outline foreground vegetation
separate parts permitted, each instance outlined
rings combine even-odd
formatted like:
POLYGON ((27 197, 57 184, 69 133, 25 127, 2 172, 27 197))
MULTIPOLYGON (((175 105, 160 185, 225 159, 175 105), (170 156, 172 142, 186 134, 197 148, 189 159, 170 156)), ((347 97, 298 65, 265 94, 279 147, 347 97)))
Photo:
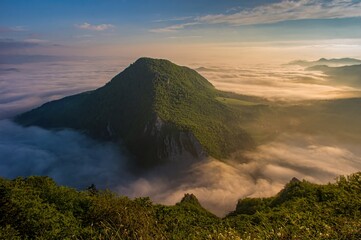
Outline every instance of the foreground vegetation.
POLYGON ((203 208, 193 194, 186 194, 182 201, 173 206, 165 206, 152 203, 149 198, 139 198, 132 200, 126 197, 117 195, 109 191, 99 191, 93 186, 81 191, 58 185, 51 179, 47 177, 37 177, 19 178, 12 180, 0 179, 0 239, 361 239, 361 172, 345 177, 339 177, 336 183, 324 185, 319 185, 294 179, 276 196, 269 198, 252 198, 241 199, 238 203, 235 211, 224 218, 219 218, 203 208))

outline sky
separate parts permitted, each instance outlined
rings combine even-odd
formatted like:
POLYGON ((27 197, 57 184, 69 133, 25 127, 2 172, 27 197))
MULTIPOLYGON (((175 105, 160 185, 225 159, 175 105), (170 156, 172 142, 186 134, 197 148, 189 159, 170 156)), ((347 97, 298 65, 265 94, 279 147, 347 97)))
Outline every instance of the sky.
POLYGON ((274 1, 258 0, 251 1, 235 0, 194 0, 190 1, 180 0, 161 1, 137 0, 82 0, 74 1, 66 0, 60 1, 30 0, 0 0, 0 59, 3 63, 8 55, 46 55, 66 57, 113 57, 133 60, 142 56, 165 58, 187 65, 193 61, 210 61, 244 63, 286 62, 295 59, 313 59, 321 57, 361 57, 361 0, 301 0, 297 1, 287 0, 274 1))

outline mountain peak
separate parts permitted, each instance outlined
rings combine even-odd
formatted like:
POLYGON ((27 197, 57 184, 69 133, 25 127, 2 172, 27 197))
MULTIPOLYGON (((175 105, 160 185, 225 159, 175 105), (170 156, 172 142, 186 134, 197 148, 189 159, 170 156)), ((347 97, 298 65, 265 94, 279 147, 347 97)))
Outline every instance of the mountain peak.
POLYGON ((154 69, 154 70, 158 68, 162 65, 167 66, 165 65, 170 65, 174 64, 165 59, 158 59, 146 57, 142 57, 138 59, 137 60, 129 66, 132 68, 147 68, 151 70, 154 69))
POLYGON ((196 206, 200 205, 200 204, 196 196, 193 194, 186 193, 182 199, 181 199, 180 203, 189 203, 194 205, 198 205, 196 206))
POLYGON ((138 58, 135 62, 130 65, 130 67, 135 68, 147 68, 153 71, 159 72, 162 71, 171 70, 168 68, 172 68, 176 67, 181 68, 186 68, 177 65, 166 59, 161 59, 146 57, 140 57, 142 58, 138 58))
POLYGON ((143 167, 151 166, 166 161, 187 158, 194 158, 198 159, 208 155, 218 158, 227 157, 233 151, 243 149, 253 145, 250 136, 235 123, 229 120, 237 118, 234 112, 217 100, 218 92, 206 79, 190 68, 179 66, 163 59, 140 58, 104 86, 93 91, 82 93, 47 103, 40 107, 16 117, 15 121, 25 126, 34 125, 46 128, 70 128, 82 131, 95 138, 109 140, 116 142, 122 141, 130 152, 136 157, 137 165, 143 167))
POLYGON ((290 180, 290 183, 297 183, 301 182, 298 178, 294 177, 290 180))
POLYGON ((166 59, 162 59, 147 57, 142 57, 138 58, 133 64, 135 65, 138 64, 151 64, 165 62, 163 63, 173 64, 172 62, 166 59))

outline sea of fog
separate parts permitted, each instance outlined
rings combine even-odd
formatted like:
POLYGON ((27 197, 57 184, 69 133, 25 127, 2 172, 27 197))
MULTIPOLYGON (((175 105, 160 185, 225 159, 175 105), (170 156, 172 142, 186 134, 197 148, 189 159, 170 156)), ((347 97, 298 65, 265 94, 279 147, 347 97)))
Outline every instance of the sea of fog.
MULTIPOLYGON (((34 127, 25 128, 15 124, 9 119, 17 114, 40 105, 48 101, 72 94, 97 88, 103 85, 119 72, 130 64, 126 61, 89 60, 85 61, 40 62, 36 63, 0 64, 0 176, 8 178, 32 175, 47 175, 53 178, 59 183, 83 189, 93 183, 100 188, 108 188, 131 197, 150 196, 153 201, 166 204, 173 204, 179 201, 185 193, 194 193, 205 207, 220 216, 234 209, 238 199, 244 197, 263 197, 275 195, 293 177, 309 180, 318 183, 333 181, 337 175, 353 173, 361 170, 361 144, 335 144, 323 136, 288 133, 281 134, 274 140, 258 147, 255 151, 246 153, 247 161, 241 162, 236 160, 220 161, 210 158, 187 166, 172 164, 152 170, 140 176, 131 174, 126 167, 127 157, 124 151, 111 143, 102 143, 70 130, 50 131, 34 127)), ((354 96, 356 89, 346 86, 330 86, 325 75, 319 72, 310 72, 296 66, 257 65, 249 66, 228 66, 194 63, 190 65, 196 69, 219 89, 232 91, 243 94, 265 97, 272 100, 293 101, 314 99, 335 98, 354 96)))

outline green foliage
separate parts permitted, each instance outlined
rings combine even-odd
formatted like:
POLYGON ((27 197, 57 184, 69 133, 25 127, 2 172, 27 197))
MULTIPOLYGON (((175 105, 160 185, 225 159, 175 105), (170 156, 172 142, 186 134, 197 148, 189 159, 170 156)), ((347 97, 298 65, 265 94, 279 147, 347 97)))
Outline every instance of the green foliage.
POLYGON ((276 196, 269 198, 248 198, 239 200, 235 211, 222 219, 204 209, 193 194, 186 194, 184 198, 174 206, 154 205, 149 198, 139 198, 132 200, 126 197, 119 196, 109 191, 93 191, 95 187, 84 191, 77 191, 68 187, 58 186, 49 177, 39 177, 19 178, 12 180, 0 179, 0 239, 361 239, 361 172, 346 177, 340 176, 336 183, 324 185, 313 184, 305 181, 297 181, 293 180, 276 196))
MULTIPOLYGON (((68 196, 61 190, 65 187, 57 187, 51 179, 39 177, 31 177, 26 180, 19 178, 12 181, 1 179, 0 192, 1 205, 0 210, 0 226, 11 226, 19 235, 27 237, 31 239, 35 237, 41 239, 63 239, 71 237, 78 234, 81 230, 81 226, 75 216, 76 210, 69 205, 63 206, 64 199, 70 200, 68 196), (52 190, 49 192, 46 190, 52 190)), ((78 194, 74 200, 79 201, 79 195, 78 194)), ((6 232, 9 233, 9 227, 5 227, 6 232)))
POLYGON ((156 74, 154 82, 155 94, 155 110, 162 120, 173 123, 181 130, 191 131, 205 149, 207 153, 217 158, 224 158, 234 151, 241 149, 246 149, 252 146, 252 140, 248 134, 239 127, 238 116, 239 112, 233 110, 217 100, 218 92, 209 82, 195 71, 185 67, 180 67, 165 60, 160 60, 156 61, 149 59, 145 59, 156 74))
POLYGON ((225 220, 238 231, 242 233, 243 237, 248 237, 252 239, 360 239, 361 235, 361 173, 357 173, 346 177, 340 177, 335 184, 319 185, 310 183, 306 181, 292 181, 278 194, 275 197, 266 199, 246 199, 240 200, 237 206, 236 211, 231 213, 225 220))
POLYGON ((238 214, 241 214, 252 215, 259 211, 263 211, 266 210, 269 204, 272 199, 271 198, 267 199, 261 198, 246 198, 238 201, 235 212, 238 214))
POLYGON ((0 239, 13 240, 21 240, 21 238, 19 232, 13 228, 9 225, 5 225, 7 226, 0 226, 0 239))

